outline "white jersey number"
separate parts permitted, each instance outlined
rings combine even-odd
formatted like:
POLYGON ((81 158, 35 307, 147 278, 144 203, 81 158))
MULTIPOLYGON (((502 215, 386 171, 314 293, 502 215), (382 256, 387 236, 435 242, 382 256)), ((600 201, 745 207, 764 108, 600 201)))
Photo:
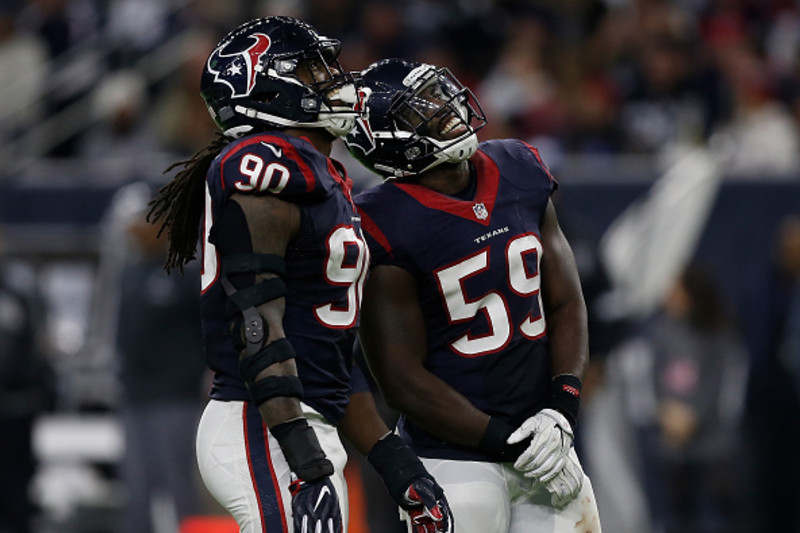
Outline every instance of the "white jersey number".
MULTIPOLYGON (((512 337, 514 325, 511 320, 506 299, 500 292, 491 291, 476 299, 468 299, 462 281, 489 269, 489 248, 475 254, 435 273, 448 315, 450 323, 458 323, 473 320, 479 312, 483 312, 489 325, 489 332, 482 335, 473 335, 469 332, 452 342, 451 347, 457 353, 465 357, 476 357, 496 352, 505 347, 512 337)), ((523 336, 534 340, 545 333, 545 320, 540 291, 540 266, 543 247, 536 234, 524 234, 513 239, 507 244, 505 256, 508 282, 511 290, 520 297, 537 297, 539 313, 535 316, 531 313, 517 327, 523 336), (530 254, 535 254, 535 269, 530 271, 526 257, 530 254)))
MULTIPOLYGON (((324 277, 326 281, 332 285, 347 287, 347 306, 338 306, 333 302, 315 307, 314 312, 319 321, 331 328, 348 328, 355 324, 360 306, 362 290, 369 264, 369 252, 361 234, 353 226, 339 226, 328 235, 324 277), (347 251, 351 251, 349 257, 347 251)), ((212 212, 212 201, 208 186, 205 188, 205 210, 203 224, 203 267, 201 277, 201 289, 204 293, 219 276, 220 271, 219 258, 216 248, 209 240, 209 233, 213 225, 212 212)))
POLYGON ((277 194, 283 190, 288 182, 290 177, 290 170, 285 166, 276 162, 271 162, 265 166, 265 160, 256 154, 248 153, 242 157, 239 168, 240 173, 248 178, 247 180, 238 180, 234 185, 236 189, 243 192, 260 191, 269 191, 277 194))
POLYGON ((368 249, 361 235, 351 226, 339 226, 328 235, 328 255, 326 259, 325 276, 326 281, 332 285, 347 286, 347 305, 343 308, 338 308, 332 303, 314 307, 315 316, 323 323, 330 327, 339 328, 348 328, 354 326, 357 318, 361 300, 362 291, 369 263, 369 254, 368 249), (346 256, 348 250, 355 251, 355 258, 346 256))
POLYGON ((201 291, 204 293, 213 283, 217 278, 219 274, 219 260, 216 248, 209 240, 210 231, 213 225, 212 206, 212 200, 207 182, 205 188, 205 204, 203 221, 202 252, 202 256, 203 262, 201 276, 201 291))

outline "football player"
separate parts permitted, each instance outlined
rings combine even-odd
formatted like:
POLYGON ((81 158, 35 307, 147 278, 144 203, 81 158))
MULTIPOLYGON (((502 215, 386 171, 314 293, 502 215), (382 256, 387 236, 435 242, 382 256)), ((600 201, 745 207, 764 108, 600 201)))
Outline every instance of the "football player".
POLYGON ((208 58, 201 78, 201 94, 221 133, 218 139, 188 161, 152 203, 150 219, 161 224, 171 240, 166 269, 181 268, 194 258, 198 237, 202 254, 202 319, 206 355, 214 376, 209 402, 197 430, 197 459, 204 482, 213 496, 234 516, 242 532, 338 533, 346 529, 347 511, 343 470, 347 458, 336 428, 366 455, 381 475, 391 495, 408 514, 412 531, 452 531, 452 522, 444 494, 416 456, 380 419, 363 376, 352 368, 352 348, 369 257, 351 195, 351 183, 341 164, 328 158, 333 140, 349 131, 357 117, 355 80, 338 65, 339 41, 321 36, 305 22, 285 17, 269 17, 245 23, 224 37, 208 58))
POLYGON ((601 530, 593 491, 572 446, 583 375, 588 357, 586 311, 573 254, 560 228, 550 197, 558 186, 534 147, 517 140, 477 141, 476 131, 486 123, 477 99, 447 69, 396 59, 379 61, 363 71, 360 98, 368 111, 345 140, 352 155, 384 177, 385 182, 357 196, 356 201, 373 261, 364 291, 360 337, 368 364, 390 405, 402 414, 396 429, 446 490, 459 533, 596 532, 601 530))

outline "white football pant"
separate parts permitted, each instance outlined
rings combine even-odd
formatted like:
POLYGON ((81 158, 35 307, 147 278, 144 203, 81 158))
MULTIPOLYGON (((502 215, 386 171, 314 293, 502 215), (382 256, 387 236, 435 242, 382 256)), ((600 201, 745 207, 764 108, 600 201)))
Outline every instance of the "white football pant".
MULTIPOLYGON (((453 514, 456 533, 601 533, 598 511, 591 483, 585 473, 581 493, 561 510, 552 506, 550 493, 538 481, 526 478, 509 463, 500 463, 422 458, 423 463, 443 488, 453 514)), ((576 461, 574 448, 570 453, 576 461)))
MULTIPOLYGON (((293 533, 291 498, 289 491, 290 471, 277 440, 268 432, 258 411, 252 404, 238 401, 226 402, 211 400, 206 407, 199 424, 196 442, 197 460, 202 479, 211 494, 236 520, 242 533, 293 533)), ((348 517, 347 490, 343 472, 347 460, 347 456, 336 429, 314 410, 302 403, 304 413, 315 432, 325 453, 334 466, 335 471, 331 479, 338 497, 345 525, 348 517)))

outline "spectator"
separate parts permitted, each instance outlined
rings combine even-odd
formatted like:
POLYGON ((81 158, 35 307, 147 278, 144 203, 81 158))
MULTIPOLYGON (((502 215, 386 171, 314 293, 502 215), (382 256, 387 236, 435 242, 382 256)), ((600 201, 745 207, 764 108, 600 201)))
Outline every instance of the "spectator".
POLYGON ((692 43, 686 36, 666 34, 642 39, 632 71, 633 79, 625 90, 624 102, 620 110, 619 120, 624 139, 624 146, 627 150, 644 153, 655 153, 669 143, 686 142, 695 142, 702 139, 705 111, 698 89, 695 85, 696 67, 692 43))
POLYGON ((4 1, 0 3, 0 81, 0 135, 0 143, 5 144, 19 135, 25 129, 33 125, 37 119, 41 118, 41 110, 40 100, 43 87, 44 70, 47 52, 43 42, 35 36, 18 31, 15 12, 12 8, 12 3, 4 1), (25 65, 21 72, 20 65, 25 65))
POLYGON ((180 157, 188 156, 206 145, 214 134, 214 125, 208 119, 208 112, 197 95, 196 86, 208 56, 214 47, 215 39, 208 31, 195 31, 187 42, 185 50, 185 62, 176 72, 164 80, 160 91, 152 105, 154 121, 151 125, 157 134, 159 144, 163 149, 180 157))
POLYGON ((487 115, 494 118, 486 126, 492 130, 484 134, 491 138, 507 134, 525 139, 544 136, 554 136, 561 133, 564 121, 563 106, 559 96, 558 85, 548 67, 546 45, 550 35, 543 21, 530 15, 516 21, 510 35, 494 66, 479 86, 479 94, 486 108, 487 115))
POLYGON ((733 487, 739 487, 740 427, 746 377, 746 354, 744 346, 734 331, 728 311, 709 272, 697 266, 689 266, 666 295, 661 310, 646 324, 641 337, 643 350, 640 356, 648 360, 652 390, 651 417, 639 430, 645 489, 655 525, 667 533, 704 532, 731 532, 741 525, 741 493, 733 487))
MULTIPOLYGON (((46 44, 50 62, 47 74, 48 82, 44 101, 46 113, 50 115, 60 114, 80 102, 88 93, 101 74, 100 49, 96 43, 99 27, 98 6, 89 0, 31 0, 21 12, 19 20, 22 27, 42 38, 46 44)), ((47 141, 48 155, 55 157, 69 157, 77 154, 81 132, 73 121, 64 121, 59 128, 47 131, 48 137, 47 141)))
POLYGON ((152 51, 168 38, 168 34, 171 29, 169 22, 169 14, 175 2, 156 0, 109 0, 107 11, 107 21, 105 25, 106 32, 115 53, 114 63, 123 68, 131 67, 146 54, 152 51))
POLYGON ((158 228, 144 221, 144 212, 139 212, 126 225, 129 252, 121 274, 117 341, 122 389, 121 411, 126 437, 126 451, 122 465, 122 478, 127 494, 122 532, 151 533, 157 529, 151 516, 151 503, 156 496, 169 498, 178 521, 197 512, 198 500, 196 468, 194 461, 194 432, 204 400, 202 390, 205 362, 202 353, 199 306, 199 268, 190 264, 183 276, 168 276, 163 269, 167 240, 157 238, 158 228))
POLYGON ((767 282, 753 291, 757 296, 751 304, 755 310, 752 315, 760 322, 750 324, 748 330, 752 356, 752 370, 749 383, 748 406, 748 429, 749 443, 752 447, 753 471, 752 495, 758 524, 764 531, 800 531, 800 510, 796 504, 800 499, 800 465, 796 452, 800 444, 800 385, 797 379, 797 330, 793 320, 797 320, 798 292, 800 285, 800 216, 794 215, 785 219, 777 235, 777 251, 773 270, 767 282))
POLYGON ((82 146, 82 152, 102 174, 105 183, 129 183, 152 173, 153 159, 158 153, 156 138, 148 128, 145 118, 145 113, 149 106, 146 82, 141 75, 133 71, 118 71, 104 78, 94 93, 93 112, 98 121, 97 126, 89 131, 82 146), (151 154, 146 158, 142 158, 142 154, 151 154))
POLYGON ((791 281, 789 292, 786 320, 780 340, 779 348, 779 355, 781 362, 787 369, 791 375, 794 391, 800 399, 800 217, 789 217, 784 223, 781 234, 781 262, 791 281))
POLYGON ((734 43, 717 51, 718 64, 732 94, 733 102, 732 115, 729 122, 721 128, 737 143, 729 166, 732 172, 755 177, 764 174, 782 174, 795 178, 795 171, 800 163, 800 129, 795 118, 787 107, 776 98, 776 87, 763 61, 754 50, 742 43, 734 43))
POLYGON ((52 376, 50 367, 41 349, 41 328, 45 324, 43 310, 39 307, 37 299, 19 289, 19 283, 13 281, 5 268, 5 257, 0 256, 0 436, 0 514, 0 531, 12 533, 27 533, 32 531, 35 506, 31 496, 31 483, 37 466, 32 445, 33 424, 37 416, 52 405, 52 376))

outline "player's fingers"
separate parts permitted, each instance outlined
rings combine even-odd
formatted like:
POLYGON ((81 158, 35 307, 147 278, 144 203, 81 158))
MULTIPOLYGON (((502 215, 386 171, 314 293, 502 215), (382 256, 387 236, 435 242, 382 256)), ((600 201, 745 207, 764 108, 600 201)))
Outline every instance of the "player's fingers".
POLYGON ((531 434, 531 430, 530 425, 526 422, 514 431, 507 439, 507 444, 516 444, 521 442, 528 438, 531 434))
POLYGON ((542 454, 547 453, 553 448, 554 444, 553 439, 551 439, 549 434, 540 433, 535 434, 530 444, 526 450, 531 457, 534 458, 540 457, 542 454))
POLYGON ((527 452, 523 452, 513 465, 515 469, 522 472, 526 472, 530 470, 533 458, 527 452))
POLYGON ((435 503, 433 506, 429 507, 426 506, 426 514, 430 516, 432 520, 437 521, 442 520, 443 516, 442 510, 438 503, 435 503))
POLYGON ((564 467, 566 460, 565 456, 553 455, 538 468, 532 470, 526 473, 526 477, 533 477, 539 479, 543 484, 554 478, 564 467))
POLYGON ((534 436, 527 448, 523 451, 514 463, 514 467, 519 470, 525 470, 530 469, 530 466, 536 456, 539 452, 539 448, 541 447, 541 443, 536 441, 538 437, 534 436))
POLYGON ((563 505, 564 501, 569 493, 569 489, 566 483, 562 478, 558 478, 552 483, 548 486, 548 490, 552 493, 551 503, 555 505, 559 506, 563 505))
POLYGON ((534 454, 533 461, 534 464, 540 464, 547 460, 549 457, 561 455, 561 449, 559 443, 552 440, 549 440, 542 443, 542 445, 537 448, 534 454))
POLYGON ((583 473, 581 469, 577 468, 573 470, 571 468, 568 474, 570 480, 572 488, 571 493, 577 494, 581 490, 583 483, 583 473))
POLYGON ((538 466, 538 461, 541 461, 540 456, 541 458, 543 452, 542 448, 543 444, 540 439, 537 443, 535 438, 528 447, 517 459, 514 464, 515 469, 522 471, 527 471, 538 466))

